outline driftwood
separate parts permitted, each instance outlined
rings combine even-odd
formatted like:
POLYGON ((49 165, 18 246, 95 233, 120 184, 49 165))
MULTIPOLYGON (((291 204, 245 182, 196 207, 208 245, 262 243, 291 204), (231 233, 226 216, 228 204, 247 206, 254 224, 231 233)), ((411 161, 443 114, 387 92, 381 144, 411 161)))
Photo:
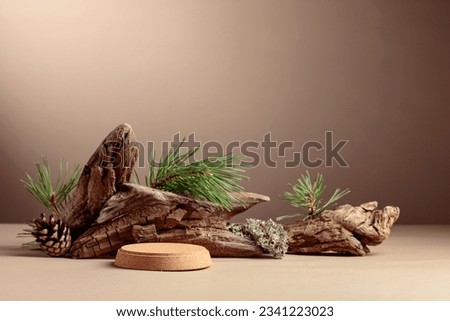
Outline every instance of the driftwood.
MULTIPOLYGON (((63 218, 73 232, 74 241, 71 250, 72 258, 89 258, 112 254, 125 244, 139 242, 181 242, 205 246, 213 256, 234 257, 247 257, 264 256, 264 251, 253 240, 230 232, 227 225, 232 217, 259 203, 270 200, 267 196, 251 193, 241 193, 236 195, 242 200, 242 204, 236 204, 231 211, 188 197, 129 183, 130 176, 134 167, 138 151, 134 144, 134 133, 129 125, 123 124, 114 129, 99 146, 86 165, 77 187, 64 212, 63 218)), ((345 205, 331 211, 325 211, 319 216, 307 221, 300 221, 286 225, 290 253, 319 253, 331 251, 356 255, 364 255, 369 252, 367 245, 377 245, 387 238, 392 226, 399 216, 399 209, 395 207, 387 207, 382 210, 377 210, 377 202, 372 202, 356 207, 345 205)))
POLYGON ((126 124, 121 124, 112 131, 101 143, 85 165, 80 177, 79 181, 73 193, 62 214, 62 218, 75 234, 84 231, 97 217, 104 204, 109 198, 115 194, 122 184, 128 182, 133 171, 138 152, 137 146, 134 146, 135 139, 135 135, 130 125, 126 124))
POLYGON ((248 239, 234 234, 228 230, 227 223, 231 218, 258 203, 268 201, 268 197, 252 193, 241 193, 236 195, 247 205, 236 205, 231 212, 217 207, 207 202, 196 201, 192 198, 133 184, 125 184, 105 205, 93 226, 80 236, 73 245, 71 253, 74 258, 86 258, 104 255, 115 251, 125 244, 139 242, 174 242, 195 244, 204 246, 210 251, 212 256, 226 256, 241 257, 260 256, 264 253, 255 243, 248 239))
POLYGON ((329 251, 363 256, 370 252, 368 245, 374 246, 380 244, 389 236, 391 227, 399 217, 400 211, 398 207, 388 206, 382 210, 378 209, 378 202, 369 202, 356 207, 349 205, 344 205, 332 210, 325 211, 320 215, 309 220, 301 221, 286 225, 285 228, 288 234, 289 250, 290 253, 323 253, 329 251))

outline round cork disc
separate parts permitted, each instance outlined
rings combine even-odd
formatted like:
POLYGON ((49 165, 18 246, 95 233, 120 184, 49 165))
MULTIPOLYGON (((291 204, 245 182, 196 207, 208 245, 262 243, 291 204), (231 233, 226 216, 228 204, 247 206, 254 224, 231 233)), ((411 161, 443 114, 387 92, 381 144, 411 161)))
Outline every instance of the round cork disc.
POLYGON ((178 243, 137 243, 135 244, 125 245, 120 248, 117 253, 114 264, 119 267, 133 269, 159 271, 181 271, 203 269, 212 265, 210 254, 208 250, 202 246, 178 243))

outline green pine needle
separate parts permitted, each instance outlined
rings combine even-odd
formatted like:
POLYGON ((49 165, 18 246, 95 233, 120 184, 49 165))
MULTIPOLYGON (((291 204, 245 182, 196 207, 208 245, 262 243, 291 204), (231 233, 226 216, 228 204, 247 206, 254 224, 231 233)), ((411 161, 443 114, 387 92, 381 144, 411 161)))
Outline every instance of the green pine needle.
POLYGON ((27 172, 26 176, 27 176, 26 180, 20 180, 25 184, 25 188, 46 208, 53 212, 59 213, 61 205, 76 185, 81 173, 81 169, 79 165, 74 166, 73 170, 69 174, 69 164, 62 159, 60 160, 58 176, 55 185, 53 185, 52 176, 48 161, 46 157, 42 157, 42 164, 38 162, 35 162, 37 179, 32 178, 27 172))
POLYGON ((188 161, 198 152, 198 148, 190 150, 185 153, 179 152, 184 140, 180 143, 173 147, 164 158, 161 158, 158 165, 155 160, 155 153, 153 153, 149 163, 149 171, 146 177, 146 185, 153 188, 169 191, 177 194, 188 195, 198 200, 207 201, 231 211, 233 203, 241 203, 241 200, 233 195, 233 193, 243 191, 240 182, 247 177, 242 174, 244 170, 239 166, 240 157, 229 155, 211 158, 199 161, 188 161))
POLYGON ((130 182, 137 185, 140 185, 140 180, 138 172, 134 169, 131 175, 130 182))
POLYGON ((325 189, 323 174, 318 173, 313 183, 309 173, 307 170, 306 173, 301 175, 301 176, 297 183, 293 185, 288 185, 293 189, 293 193, 287 192, 281 198, 289 202, 296 207, 305 209, 306 213, 287 215, 277 217, 277 220, 281 220, 306 215, 306 218, 310 218, 319 214, 330 207, 336 205, 336 201, 351 192, 349 189, 340 190, 340 188, 336 189, 330 199, 322 205, 323 201, 321 197, 325 189))

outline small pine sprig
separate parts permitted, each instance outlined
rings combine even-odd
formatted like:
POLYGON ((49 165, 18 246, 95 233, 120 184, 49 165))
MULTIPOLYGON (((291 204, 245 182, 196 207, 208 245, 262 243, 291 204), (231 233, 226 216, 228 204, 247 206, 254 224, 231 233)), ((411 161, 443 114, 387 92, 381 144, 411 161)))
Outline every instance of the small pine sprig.
POLYGON ((336 205, 336 201, 351 192, 349 189, 343 189, 337 188, 329 200, 324 203, 321 197, 325 189, 323 174, 318 173, 313 183, 309 173, 307 170, 306 173, 301 175, 297 183, 293 185, 289 184, 289 186, 293 188, 293 193, 287 192, 281 198, 289 202, 296 207, 306 209, 306 213, 286 215, 275 218, 279 221, 280 220, 306 215, 304 219, 307 219, 320 214, 325 210, 332 206, 336 205))
POLYGON ((52 212, 60 215, 60 206, 64 201, 76 185, 81 173, 81 169, 79 165, 75 165, 73 169, 69 173, 69 164, 62 159, 60 160, 58 176, 55 185, 53 185, 51 170, 48 161, 46 157, 42 157, 42 163, 36 162, 35 163, 37 179, 32 178, 27 172, 26 176, 27 176, 26 180, 21 180, 24 184, 25 188, 46 208, 52 212))
POLYGON ((247 177, 242 174, 244 170, 239 165, 240 158, 231 154, 219 157, 210 158, 199 161, 190 161, 199 149, 192 149, 185 153, 179 152, 184 140, 171 148, 165 157, 160 159, 157 165, 154 152, 149 162, 149 171, 146 177, 146 185, 153 188, 169 191, 177 194, 188 195, 198 200, 207 201, 231 211, 233 203, 241 203, 241 200, 233 195, 233 193, 243 191, 240 182, 247 177))

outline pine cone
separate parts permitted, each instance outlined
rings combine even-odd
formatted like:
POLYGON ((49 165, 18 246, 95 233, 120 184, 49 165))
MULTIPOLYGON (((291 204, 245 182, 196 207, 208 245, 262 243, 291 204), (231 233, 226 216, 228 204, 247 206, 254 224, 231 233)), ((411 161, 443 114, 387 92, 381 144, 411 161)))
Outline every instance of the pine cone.
POLYGON ((41 213, 40 217, 33 220, 34 225, 31 225, 32 227, 31 233, 36 239, 41 249, 51 256, 63 256, 70 248, 72 243, 71 240, 70 228, 59 218, 55 214, 50 215, 48 219, 44 213, 41 213))

